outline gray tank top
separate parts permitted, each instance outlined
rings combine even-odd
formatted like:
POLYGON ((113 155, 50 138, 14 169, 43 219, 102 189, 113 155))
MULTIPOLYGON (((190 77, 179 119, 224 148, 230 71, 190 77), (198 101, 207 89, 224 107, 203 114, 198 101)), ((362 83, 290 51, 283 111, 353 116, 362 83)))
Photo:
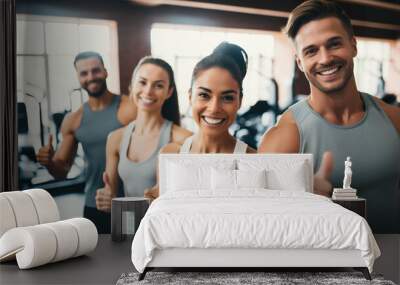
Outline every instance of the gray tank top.
POLYGON ((128 159, 128 150, 135 127, 134 121, 132 122, 125 128, 120 147, 120 155, 118 167, 118 172, 123 182, 125 196, 143 197, 145 188, 153 187, 157 182, 156 172, 157 170, 157 161, 159 150, 171 141, 171 131, 173 124, 171 121, 165 120, 161 128, 159 142, 157 147, 151 156, 147 160, 139 162, 134 162, 128 159))
POLYGON ((117 113, 120 102, 120 96, 115 95, 112 100, 109 106, 100 111, 92 111, 86 101, 83 106, 83 114, 79 128, 76 130, 75 135, 76 139, 81 143, 85 154, 86 167, 85 172, 86 179, 85 190, 85 205, 91 207, 96 207, 95 198, 96 190, 104 186, 102 176, 105 169, 106 159, 106 150, 105 152, 107 138, 110 132, 123 126, 118 120, 117 113))
POLYGON ((329 150, 334 154, 334 167, 331 181, 334 187, 342 187, 344 172, 344 162, 347 156, 351 156, 353 173, 351 187, 358 189, 358 196, 367 199, 367 219, 374 233, 400 233, 400 136, 391 121, 382 109, 370 95, 360 93, 365 107, 364 117, 356 124, 349 126, 334 125, 328 122, 310 107, 306 99, 299 102, 289 108, 293 115, 300 133, 300 153, 313 153, 315 170, 319 168, 323 153, 329 150))
MULTIPOLYGON (((190 153, 190 151, 193 139, 194 136, 189 136, 184 142, 180 149, 180 152, 178 153, 186 154, 190 153)), ((236 140, 235 148, 233 153, 236 154, 245 154, 247 150, 247 144, 239 140, 236 140)))

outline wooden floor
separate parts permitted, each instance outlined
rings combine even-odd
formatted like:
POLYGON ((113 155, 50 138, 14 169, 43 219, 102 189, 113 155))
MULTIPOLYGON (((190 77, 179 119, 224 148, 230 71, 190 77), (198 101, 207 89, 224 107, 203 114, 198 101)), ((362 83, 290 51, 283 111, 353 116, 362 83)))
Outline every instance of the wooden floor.
MULTIPOLYGON (((122 273, 134 271, 130 256, 131 242, 131 238, 119 243, 112 242, 109 235, 100 235, 98 245, 95 251, 86 256, 84 256, 28 270, 19 270, 15 262, 4 263, 0 265, 0 285, 17 284, 115 284, 119 277, 122 273)), ((382 256, 375 262, 374 272, 383 274, 386 279, 391 280, 400 285, 400 235, 377 235, 376 239, 382 252, 382 256)))

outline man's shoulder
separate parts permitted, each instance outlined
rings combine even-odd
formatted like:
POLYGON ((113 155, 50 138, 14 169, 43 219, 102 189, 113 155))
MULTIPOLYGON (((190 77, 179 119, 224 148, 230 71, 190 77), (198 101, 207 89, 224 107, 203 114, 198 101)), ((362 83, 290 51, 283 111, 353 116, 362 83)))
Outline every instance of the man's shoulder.
POLYGON ((282 136, 289 137, 297 137, 299 132, 297 123, 294 116, 293 112, 291 110, 287 110, 281 117, 275 126, 272 128, 270 130, 267 134, 271 131, 271 136, 276 137, 282 136))
POLYGON ((137 118, 137 108, 134 102, 130 99, 128 95, 113 95, 116 96, 120 96, 120 104, 118 110, 118 118, 120 122, 124 125, 125 125, 137 118))
POLYGON ((286 111, 285 111, 282 115, 277 123, 277 126, 281 126, 296 125, 296 121, 292 110, 290 109, 286 111))
POLYGON ((376 104, 380 107, 390 120, 399 134, 400 134, 400 107, 390 105, 386 103, 380 99, 373 96, 369 95, 376 104))
POLYGON ((119 94, 112 94, 115 96, 119 96, 119 97, 121 101, 122 102, 126 103, 127 102, 130 100, 129 97, 129 95, 122 94, 118 95, 119 94))
POLYGON ((263 137, 259 147, 259 152, 271 152, 292 153, 296 153, 299 151, 300 139, 299 131, 295 120, 292 112, 288 109, 282 116, 276 125, 266 132, 263 137))
POLYGON ((82 119, 83 113, 83 104, 78 110, 68 113, 65 117, 62 123, 62 128, 65 130, 63 131, 72 132, 74 133, 79 127, 82 119))
POLYGON ((130 99, 129 95, 125 95, 125 94, 118 95, 114 94, 114 96, 118 96, 120 100, 121 104, 120 102, 120 107, 123 107, 130 106, 134 105, 133 100, 130 99))
POLYGON ((289 107, 288 110, 290 113, 290 115, 286 115, 291 119, 292 122, 300 124, 302 122, 312 114, 312 109, 310 106, 308 101, 309 95, 307 95, 289 107))

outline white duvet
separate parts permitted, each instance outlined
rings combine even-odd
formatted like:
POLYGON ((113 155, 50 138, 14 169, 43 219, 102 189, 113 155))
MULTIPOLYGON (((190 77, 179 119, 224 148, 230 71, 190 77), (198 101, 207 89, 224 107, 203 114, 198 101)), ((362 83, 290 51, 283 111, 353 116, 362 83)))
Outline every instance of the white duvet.
POLYGON ((374 260, 380 256, 380 252, 369 226, 362 217, 332 202, 327 198, 306 192, 257 189, 249 189, 222 194, 218 197, 205 195, 199 196, 197 191, 189 191, 166 193, 154 201, 141 222, 132 244, 132 261, 136 269, 141 273, 152 258, 155 249, 175 248, 248 248, 299 249, 358 249, 371 273, 374 260))

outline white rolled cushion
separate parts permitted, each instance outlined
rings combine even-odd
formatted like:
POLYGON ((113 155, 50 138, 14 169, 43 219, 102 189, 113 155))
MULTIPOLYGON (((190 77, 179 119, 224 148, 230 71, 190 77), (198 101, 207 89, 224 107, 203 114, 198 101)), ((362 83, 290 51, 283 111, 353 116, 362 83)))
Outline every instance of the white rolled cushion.
POLYGON ((98 239, 98 234, 96 226, 89 220, 85 218, 72 218, 74 219, 69 219, 62 222, 71 224, 76 229, 78 236, 78 247, 73 257, 79 256, 87 253, 95 249, 97 245, 98 239))
POLYGON ((28 190, 24 190, 23 192, 29 195, 33 202, 36 209, 37 215, 38 213, 39 224, 54 222, 60 219, 58 208, 52 196, 46 191, 42 189, 30 189, 28 190))
POLYGON ((36 209, 32 200, 30 196, 22 191, 13 191, 9 192, 5 192, 1 193, 2 196, 8 199, 13 210, 15 217, 17 227, 21 227, 35 225, 39 223, 38 215, 36 209))
POLYGON ((44 224, 42 226, 48 228, 52 230, 56 237, 57 245, 56 252, 51 262, 55 262, 73 257, 76 253, 78 248, 78 234, 74 226, 69 223, 62 221, 57 222, 44 224))
POLYGON ((266 170, 262 169, 263 170, 235 170, 236 174, 237 188, 267 188, 266 170))
POLYGON ((4 234, 0 239, 0 261, 8 259, 16 254, 17 263, 20 269, 26 269, 42 265, 51 262, 55 255, 57 246, 56 237, 52 230, 42 225, 35 225, 37 226, 21 227, 11 229, 4 234))
POLYGON ((214 190, 223 189, 227 190, 231 190, 231 191, 236 189, 236 175, 235 170, 225 169, 217 169, 213 167, 211 169, 211 188, 214 190))
POLYGON ((6 232, 10 229, 14 228, 18 225, 16 225, 16 221, 13 210, 7 198, 1 195, 0 196, 0 237, 6 232))
POLYGON ((91 251, 96 247, 98 239, 97 230, 95 226, 90 220, 83 218, 75 218, 69 220, 26 227, 19 227, 8 230, 0 239, 0 261, 4 261, 12 259, 16 257, 18 265, 20 269, 26 269, 46 264, 46 263, 55 262, 69 258, 79 256, 87 253, 91 251))

